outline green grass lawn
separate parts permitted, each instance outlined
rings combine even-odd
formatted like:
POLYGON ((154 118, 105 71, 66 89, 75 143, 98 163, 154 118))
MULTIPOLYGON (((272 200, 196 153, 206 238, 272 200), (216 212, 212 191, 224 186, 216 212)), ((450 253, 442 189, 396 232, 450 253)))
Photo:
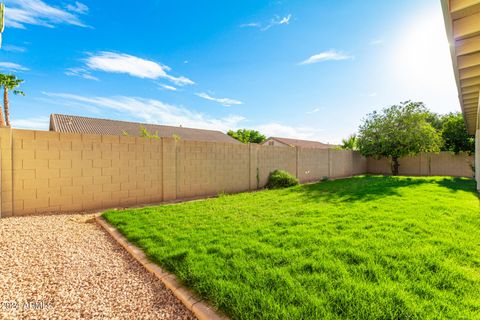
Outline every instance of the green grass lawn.
POLYGON ((174 273, 188 286, 235 319, 480 319, 480 216, 479 201, 473 180, 437 177, 423 178, 367 176, 294 187, 288 189, 223 196, 203 201, 119 211, 108 211, 103 216, 132 242, 143 248, 150 259, 174 273))

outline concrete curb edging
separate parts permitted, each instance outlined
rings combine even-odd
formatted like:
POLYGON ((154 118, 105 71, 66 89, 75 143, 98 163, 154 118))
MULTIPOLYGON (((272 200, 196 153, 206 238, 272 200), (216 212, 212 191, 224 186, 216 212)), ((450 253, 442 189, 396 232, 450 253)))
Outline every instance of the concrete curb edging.
POLYGON ((114 240, 119 244, 136 260, 148 271, 163 283, 185 306, 189 310, 200 320, 229 320, 229 318, 221 313, 211 306, 206 301, 199 297, 189 289, 183 286, 174 274, 167 272, 157 265, 149 261, 148 259, 141 249, 129 242, 117 229, 106 222, 100 215, 96 215, 95 220, 99 226, 100 226, 111 235, 114 240))

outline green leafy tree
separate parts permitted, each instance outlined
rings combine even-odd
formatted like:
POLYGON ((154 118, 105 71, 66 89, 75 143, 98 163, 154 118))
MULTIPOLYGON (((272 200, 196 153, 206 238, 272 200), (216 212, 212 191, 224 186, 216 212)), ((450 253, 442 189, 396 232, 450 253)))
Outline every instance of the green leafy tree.
POLYGON ((348 137, 349 138, 343 139, 342 138, 342 143, 340 147, 340 149, 347 150, 357 150, 357 141, 356 143, 357 138, 356 134, 353 134, 348 137))
POLYGON ((441 131, 442 130, 443 116, 433 112, 429 111, 427 111, 426 114, 426 121, 430 123, 437 131, 441 131))
POLYGON ((255 130, 244 129, 240 129, 236 131, 234 131, 230 130, 226 133, 233 138, 243 143, 261 143, 265 141, 266 137, 259 132, 255 130))
POLYGON ((442 151, 451 151, 457 153, 462 152, 474 153, 475 149, 475 141, 473 136, 468 134, 465 123, 463 117, 461 113, 449 113, 441 118, 442 122, 441 133, 444 143, 442 147, 442 151))
POLYGON ((421 152, 439 152, 441 144, 441 138, 439 134, 431 124, 427 120, 428 111, 422 102, 416 102, 406 101, 399 105, 395 105, 384 109, 380 112, 375 111, 369 114, 360 127, 357 139, 357 145, 359 150, 363 155, 376 158, 387 157, 391 159, 392 163, 392 175, 398 175, 399 169, 399 158, 410 155, 415 155, 421 152))
POLYGON ((4 103, 5 121, 0 109, 0 125, 10 127, 10 112, 9 103, 8 92, 11 91, 16 95, 26 95, 23 91, 18 90, 15 88, 19 87, 23 80, 19 79, 14 75, 8 74, 0 74, 0 84, 3 88, 4 93, 3 97, 4 103))

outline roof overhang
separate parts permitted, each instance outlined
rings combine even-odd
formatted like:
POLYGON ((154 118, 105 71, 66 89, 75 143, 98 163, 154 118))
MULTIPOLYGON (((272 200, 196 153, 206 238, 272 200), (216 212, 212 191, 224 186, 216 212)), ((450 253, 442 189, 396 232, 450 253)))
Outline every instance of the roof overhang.
POLYGON ((480 101, 479 97, 480 93, 480 0, 441 0, 447 34, 450 45, 450 49, 456 82, 462 111, 469 133, 474 134, 476 129, 480 128, 479 105, 480 101))

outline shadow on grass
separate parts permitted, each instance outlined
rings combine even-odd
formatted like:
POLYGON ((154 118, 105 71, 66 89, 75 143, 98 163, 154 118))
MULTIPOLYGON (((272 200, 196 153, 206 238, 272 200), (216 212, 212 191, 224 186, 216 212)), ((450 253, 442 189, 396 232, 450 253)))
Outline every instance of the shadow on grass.
POLYGON ((475 183, 472 179, 448 177, 407 177, 399 176, 395 177, 391 176, 363 176, 346 179, 337 180, 308 185, 306 185, 291 191, 298 192, 300 197, 304 197, 311 201, 345 202, 362 201, 369 201, 390 196, 400 196, 399 189, 405 187, 416 186, 424 184, 436 184, 448 189, 452 192, 465 191, 477 195, 475 183))
POLYGON ((463 191, 470 192, 478 196, 478 192, 476 188, 476 184, 475 180, 471 179, 463 178, 444 178, 435 182, 440 185, 442 185, 441 186, 449 189, 454 192, 456 192, 460 190, 463 191))

